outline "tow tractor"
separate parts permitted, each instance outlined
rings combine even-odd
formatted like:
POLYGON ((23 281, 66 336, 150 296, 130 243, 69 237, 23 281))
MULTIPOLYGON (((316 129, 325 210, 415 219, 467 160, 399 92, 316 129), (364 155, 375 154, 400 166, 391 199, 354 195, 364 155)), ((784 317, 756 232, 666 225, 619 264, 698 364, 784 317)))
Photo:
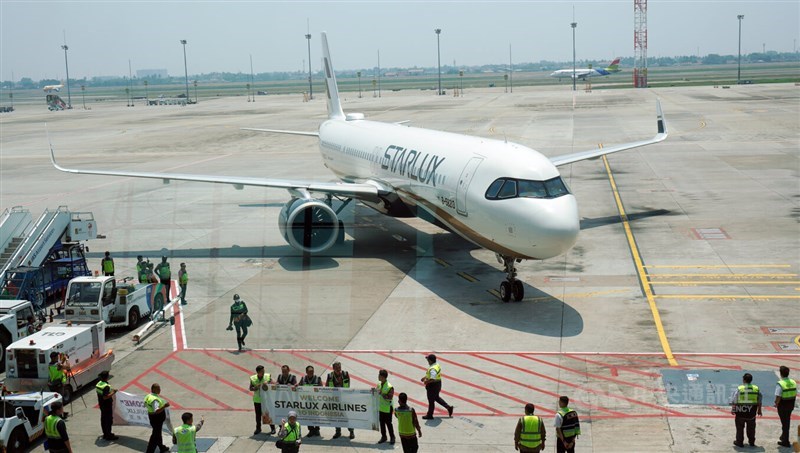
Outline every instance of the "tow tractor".
POLYGON ((0 299, 0 345, 3 349, 0 352, 0 372, 5 371, 5 350, 11 343, 20 339, 40 329, 44 320, 35 318, 33 305, 28 301, 22 300, 6 300, 0 299), (33 318, 34 324, 29 328, 28 318, 33 318))
POLYGON ((31 392, 17 394, 3 395, 1 399, 3 412, 0 421, 0 451, 11 453, 21 453, 27 451, 29 445, 44 433, 44 420, 46 416, 44 408, 55 402, 63 400, 60 394, 51 392, 31 392))
POLYGON ((102 277, 78 277, 71 280, 68 284, 65 301, 65 320, 84 322, 93 322, 104 321, 108 328, 127 327, 131 329, 137 325, 143 317, 147 317, 163 308, 168 300, 165 287, 160 283, 146 283, 134 284, 128 283, 129 278, 125 278, 119 285, 115 277, 106 276, 102 277))

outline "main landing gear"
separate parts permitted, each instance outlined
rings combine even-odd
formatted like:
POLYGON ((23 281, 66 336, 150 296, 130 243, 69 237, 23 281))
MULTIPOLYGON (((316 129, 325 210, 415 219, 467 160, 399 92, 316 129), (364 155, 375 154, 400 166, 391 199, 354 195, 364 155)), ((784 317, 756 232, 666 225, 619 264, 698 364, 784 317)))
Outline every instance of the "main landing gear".
POLYGON ((503 302, 509 302, 513 296, 514 301, 518 302, 522 300, 524 296, 524 288, 522 282, 516 279, 517 272, 514 264, 522 260, 513 257, 497 255, 497 258, 500 263, 504 265, 507 276, 505 281, 501 282, 500 289, 500 297, 503 302))

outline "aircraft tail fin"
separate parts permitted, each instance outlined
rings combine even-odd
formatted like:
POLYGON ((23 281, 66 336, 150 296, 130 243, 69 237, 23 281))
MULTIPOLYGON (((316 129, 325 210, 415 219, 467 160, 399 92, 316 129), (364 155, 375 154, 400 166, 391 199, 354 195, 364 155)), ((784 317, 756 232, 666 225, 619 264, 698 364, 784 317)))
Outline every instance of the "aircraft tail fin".
POLYGON ((328 117, 331 119, 344 119, 345 116, 341 106, 336 80, 329 49, 326 32, 322 32, 321 35, 323 55, 323 67, 325 78, 327 97, 327 103, 328 117))
POLYGON ((612 72, 619 72, 620 70, 619 68, 620 58, 615 58, 611 63, 606 69, 607 71, 612 72))

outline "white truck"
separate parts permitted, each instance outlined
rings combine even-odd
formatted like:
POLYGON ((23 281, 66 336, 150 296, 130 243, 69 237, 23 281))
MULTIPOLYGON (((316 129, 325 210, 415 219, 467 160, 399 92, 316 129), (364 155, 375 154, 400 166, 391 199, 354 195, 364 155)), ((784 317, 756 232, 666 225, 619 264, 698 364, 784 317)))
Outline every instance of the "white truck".
POLYGON ((68 285, 65 300, 65 320, 80 322, 93 322, 104 321, 108 328, 121 327, 133 328, 139 323, 141 319, 164 307, 168 301, 165 287, 159 283, 128 284, 124 279, 120 285, 111 275, 103 277, 78 277, 71 280, 68 285))
POLYGON ((29 301, 21 300, 10 300, 0 299, 0 343, 2 347, 0 368, 0 372, 5 371, 5 350, 11 343, 20 339, 41 328, 41 321, 35 317, 33 306, 29 301), (28 318, 32 318, 34 322, 32 329, 29 329, 28 318))
POLYGON ((16 394, 4 395, 0 400, 3 412, 0 418, 0 451, 10 453, 22 453, 27 451, 30 444, 44 434, 44 420, 46 416, 44 408, 57 401, 62 401, 61 394, 50 392, 32 392, 16 394))
POLYGON ((101 321, 93 324, 73 324, 69 322, 46 328, 12 344, 6 350, 6 375, 5 386, 12 391, 43 391, 48 390, 50 353, 55 352, 65 359, 71 369, 67 372, 68 380, 61 393, 65 403, 70 401, 73 392, 96 380, 101 371, 110 371, 114 358, 113 351, 105 349, 105 324, 101 321))

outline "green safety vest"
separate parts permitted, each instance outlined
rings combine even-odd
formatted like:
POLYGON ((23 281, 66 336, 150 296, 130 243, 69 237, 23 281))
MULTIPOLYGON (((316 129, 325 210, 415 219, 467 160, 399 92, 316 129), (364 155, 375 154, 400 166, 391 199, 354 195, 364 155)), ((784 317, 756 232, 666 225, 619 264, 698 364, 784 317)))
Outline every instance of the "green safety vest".
POLYGON ((265 373, 263 378, 259 379, 257 374, 250 377, 250 381, 251 385, 256 387, 253 396, 253 403, 261 403, 260 390, 262 384, 270 382, 271 377, 269 373, 265 373))
POLYGON ((114 264, 112 259, 111 258, 105 259, 107 258, 103 258, 102 261, 102 266, 104 273, 113 273, 114 271, 114 264))
POLYGON ((110 392, 110 386, 107 382, 100 380, 96 385, 96 391, 100 400, 102 400, 104 394, 104 390, 108 387, 110 392))
POLYGON ((173 433, 177 441, 177 449, 178 453, 197 453, 195 441, 196 433, 196 426, 184 424, 183 425, 174 429, 173 433))
MULTIPOLYGON (((342 388, 350 388, 350 382, 349 375, 347 371, 342 371, 342 388)), ((334 379, 335 377, 333 371, 327 375, 327 384, 326 382, 327 387, 334 387, 334 379)))
POLYGON ((429 367, 426 373, 426 377, 427 379, 431 379, 431 370, 437 371, 436 372, 436 377, 433 381, 441 381, 441 369, 438 363, 434 363, 433 365, 429 366, 429 367))
POLYGON ((398 421, 398 432, 400 436, 406 436, 415 435, 416 431, 413 424, 413 413, 411 408, 407 406, 405 407, 398 406, 395 411, 395 416, 398 421))
POLYGON ((788 378, 782 378, 778 383, 782 389, 781 400, 788 400, 795 399, 797 394, 797 388, 796 381, 791 379, 787 377, 788 378))
POLYGON ((573 410, 567 407, 559 408, 558 411, 562 418, 562 423, 561 430, 564 437, 572 437, 581 434, 579 419, 577 413, 573 410))
POLYGON ((379 412, 386 413, 390 413, 392 408, 393 398, 386 400, 384 396, 388 395, 393 388, 392 384, 386 381, 382 384, 379 382, 377 386, 380 395, 379 400, 379 412))
POLYGON ((61 436, 56 427, 57 423, 61 420, 61 417, 52 414, 45 417, 45 434, 47 438, 56 439, 61 439, 61 436))
POLYGON ((179 281, 179 282, 182 286, 183 285, 187 284, 189 279, 188 274, 188 272, 184 271, 180 274, 179 281))
POLYGON ((245 303, 241 300, 238 301, 233 303, 230 310, 232 314, 236 315, 244 313, 245 307, 245 303))
POLYGON ((148 414, 153 414, 155 411, 154 404, 157 400, 159 403, 159 407, 162 408, 166 405, 166 400, 155 394, 152 393, 145 396, 144 401, 148 414))
POLYGON ((737 404, 742 405, 757 405, 758 401, 758 397, 759 389, 757 385, 747 384, 738 386, 738 393, 737 404))
POLYGON ((63 371, 58 368, 58 364, 53 365, 49 365, 48 372, 49 370, 49 381, 55 383, 59 382, 63 384, 67 382, 67 376, 63 371))
POLYGON ((295 443, 300 437, 300 430, 301 426, 300 426, 299 422, 295 422, 293 426, 288 422, 283 426, 286 430, 286 436, 282 440, 285 442, 295 443))
POLYGON ((530 448, 537 448, 541 443, 541 438, 540 427, 541 421, 539 417, 534 415, 526 415, 521 418, 522 427, 519 441, 520 445, 530 448))
POLYGON ((169 265, 169 264, 162 263, 159 267, 158 271, 159 275, 159 276, 162 280, 171 278, 171 271, 169 265))
POLYGON ((136 266, 137 272, 138 277, 140 281, 146 281, 147 279, 147 275, 145 271, 145 267, 143 262, 139 262, 136 266))

